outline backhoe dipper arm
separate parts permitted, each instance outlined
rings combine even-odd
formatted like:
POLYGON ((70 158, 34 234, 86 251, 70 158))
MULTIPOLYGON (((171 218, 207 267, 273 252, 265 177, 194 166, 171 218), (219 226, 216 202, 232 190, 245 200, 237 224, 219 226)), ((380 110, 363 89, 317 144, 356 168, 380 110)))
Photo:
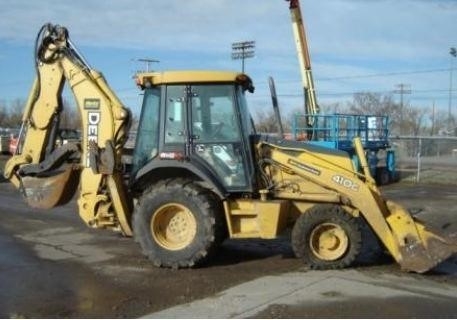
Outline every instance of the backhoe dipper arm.
POLYGON ((107 84, 102 74, 90 68, 69 40, 67 29, 57 25, 45 24, 38 34, 35 52, 37 75, 24 111, 18 153, 9 160, 5 167, 5 177, 22 191, 29 205, 40 208, 49 208, 66 203, 72 198, 79 182, 80 193, 78 203, 80 217, 90 226, 117 229, 128 235, 132 234, 130 226, 131 200, 127 198, 122 181, 121 162, 122 149, 125 142, 130 124, 130 112, 122 104, 107 84), (82 145, 70 143, 59 148, 55 147, 55 137, 62 108, 62 92, 65 81, 73 93, 82 119, 82 145))
MULTIPOLYGON (((292 26, 300 68, 302 80, 302 84, 305 96, 305 110, 308 115, 315 115, 319 113, 319 108, 317 102, 312 72, 311 67, 311 63, 303 19, 300 8, 299 0, 286 0, 289 1, 289 6, 291 17, 292 26)), ((307 120, 310 127, 314 126, 314 118, 310 116, 307 120)))

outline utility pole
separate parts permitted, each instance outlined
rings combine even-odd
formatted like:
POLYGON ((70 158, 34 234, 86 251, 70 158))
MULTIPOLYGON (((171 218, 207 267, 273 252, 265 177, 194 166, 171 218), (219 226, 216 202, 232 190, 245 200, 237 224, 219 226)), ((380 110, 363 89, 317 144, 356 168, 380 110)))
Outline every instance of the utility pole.
POLYGON ((241 59, 242 61, 242 72, 244 73, 245 68, 245 64, 244 60, 247 58, 251 58, 254 57, 255 41, 244 41, 240 42, 232 43, 232 59, 235 60, 241 59))
POLYGON ((450 67, 450 71, 449 90, 449 95, 448 114, 448 126, 447 131, 449 132, 451 129, 451 116, 452 100, 452 96, 453 76, 453 68, 454 60, 453 58, 457 57, 457 51, 455 47, 451 47, 449 52, 451 56, 450 67))
POLYGON ((395 86, 399 89, 394 90, 393 92, 397 94, 400 94, 400 135, 403 134, 403 123, 404 103, 404 94, 411 94, 411 92, 410 86, 411 85, 402 83, 395 86))
POLYGON ((149 72, 151 70, 150 67, 152 63, 159 63, 160 61, 155 59, 145 58, 141 58, 137 59, 137 61, 142 62, 146 64, 146 72, 149 72))

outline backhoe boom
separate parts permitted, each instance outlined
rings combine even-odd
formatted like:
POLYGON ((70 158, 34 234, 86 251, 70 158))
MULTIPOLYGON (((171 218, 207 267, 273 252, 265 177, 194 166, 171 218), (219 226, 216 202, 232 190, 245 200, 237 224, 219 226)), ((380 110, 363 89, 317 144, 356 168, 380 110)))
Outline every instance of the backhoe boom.
POLYGON ((129 222, 131 203, 123 190, 120 168, 122 149, 127 137, 130 121, 130 112, 122 104, 107 84, 102 74, 90 68, 77 52, 69 39, 67 29, 57 25, 46 24, 42 28, 37 39, 35 59, 37 74, 24 112, 19 154, 14 155, 5 166, 5 177, 11 180, 17 188, 21 189, 27 201, 32 207, 49 208, 66 203, 72 198, 79 183, 80 191, 78 203, 82 219, 90 226, 117 229, 128 235, 132 234, 129 222), (56 147, 55 137, 59 124, 59 117, 62 110, 62 90, 66 82, 74 95, 82 119, 82 144, 73 144, 56 147))

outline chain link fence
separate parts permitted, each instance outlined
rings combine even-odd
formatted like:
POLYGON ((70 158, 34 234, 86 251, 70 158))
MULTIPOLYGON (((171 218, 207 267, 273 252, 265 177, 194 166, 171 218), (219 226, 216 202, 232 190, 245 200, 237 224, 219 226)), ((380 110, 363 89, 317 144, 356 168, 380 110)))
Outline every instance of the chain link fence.
POLYGON ((453 184, 457 185, 457 137, 437 136, 402 136, 398 137, 390 137, 391 146, 395 149, 397 169, 401 181, 413 182, 445 184, 453 184))

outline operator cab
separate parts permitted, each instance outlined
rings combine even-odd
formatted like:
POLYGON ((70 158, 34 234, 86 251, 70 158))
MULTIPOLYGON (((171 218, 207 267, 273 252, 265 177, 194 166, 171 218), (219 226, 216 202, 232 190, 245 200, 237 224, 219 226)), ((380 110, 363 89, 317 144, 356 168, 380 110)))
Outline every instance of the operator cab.
POLYGON ((221 193, 242 192, 252 192, 254 171, 249 137, 254 131, 250 119, 244 94, 246 90, 252 92, 254 88, 249 77, 243 74, 231 72, 197 71, 175 71, 160 73, 143 73, 138 75, 138 83, 144 91, 144 98, 134 153, 131 181, 133 185, 145 179, 158 178, 165 172, 170 176, 170 169, 182 177, 184 171, 214 185, 221 193))

